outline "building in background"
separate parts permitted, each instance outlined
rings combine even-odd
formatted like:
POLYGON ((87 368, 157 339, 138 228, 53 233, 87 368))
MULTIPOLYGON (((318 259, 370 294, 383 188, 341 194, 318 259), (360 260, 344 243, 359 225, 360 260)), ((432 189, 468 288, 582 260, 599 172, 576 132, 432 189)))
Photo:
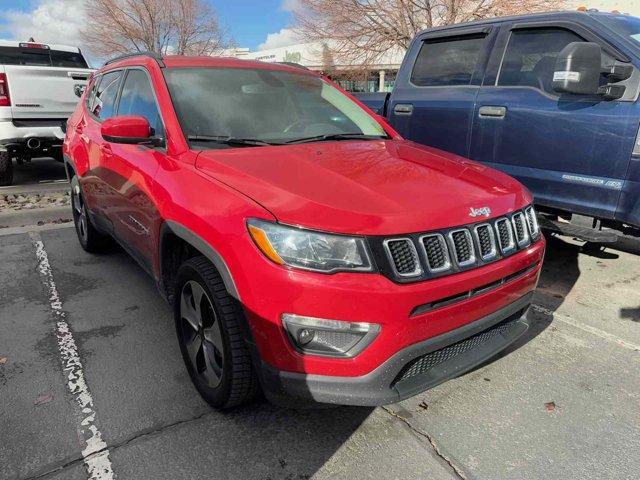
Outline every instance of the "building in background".
POLYGON ((403 49, 386 53, 375 62, 365 67, 361 65, 343 65, 334 60, 327 43, 303 43, 294 45, 251 52, 247 49, 235 49, 224 52, 226 55, 267 62, 287 62, 298 63, 312 70, 324 73, 348 91, 359 92, 391 91, 399 68, 405 53, 403 49))

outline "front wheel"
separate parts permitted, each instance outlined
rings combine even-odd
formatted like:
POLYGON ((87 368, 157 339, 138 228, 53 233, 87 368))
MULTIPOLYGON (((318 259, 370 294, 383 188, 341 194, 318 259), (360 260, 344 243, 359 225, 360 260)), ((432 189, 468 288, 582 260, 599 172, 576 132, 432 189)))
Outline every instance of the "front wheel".
POLYGON ((103 250, 109 242, 109 238, 101 233, 94 227, 88 214, 87 208, 85 204, 84 197, 77 176, 74 175, 71 181, 71 201, 73 212, 73 217, 75 228, 80 244, 85 251, 92 253, 97 253, 103 250))
POLYGON ((194 385, 202 397, 213 407, 223 409, 236 406, 250 402, 256 396, 258 389, 258 381, 241 328, 242 313, 235 299, 228 294, 219 273, 205 257, 199 256, 185 261, 178 271, 174 299, 174 312, 177 334, 182 354, 189 374, 194 385))

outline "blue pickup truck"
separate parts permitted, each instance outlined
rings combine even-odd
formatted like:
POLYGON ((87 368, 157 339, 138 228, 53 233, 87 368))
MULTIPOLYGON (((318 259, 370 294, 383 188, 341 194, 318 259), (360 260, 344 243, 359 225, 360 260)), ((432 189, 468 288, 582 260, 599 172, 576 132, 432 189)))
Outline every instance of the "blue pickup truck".
POLYGON ((505 17, 425 30, 412 41, 398 74, 393 93, 357 94, 359 99, 388 120, 405 138, 462 155, 501 170, 517 178, 533 192, 544 224, 547 228, 595 242, 615 241, 621 235, 640 236, 640 18, 626 15, 575 11, 505 17))

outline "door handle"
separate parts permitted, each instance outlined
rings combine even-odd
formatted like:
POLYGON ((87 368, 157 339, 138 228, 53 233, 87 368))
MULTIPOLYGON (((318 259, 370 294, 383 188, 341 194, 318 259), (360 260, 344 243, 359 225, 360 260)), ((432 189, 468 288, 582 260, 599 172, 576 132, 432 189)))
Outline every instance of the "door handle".
POLYGON ((110 157, 113 155, 112 152, 111 146, 108 144, 100 144, 99 148, 102 155, 106 157, 110 157))
POLYGON ((504 118, 506 114, 507 108, 503 106, 483 106, 479 108, 479 117, 503 118, 504 118))
POLYGON ((393 110, 395 115, 412 115, 413 109, 413 105, 411 104, 405 104, 399 103, 395 105, 393 110))

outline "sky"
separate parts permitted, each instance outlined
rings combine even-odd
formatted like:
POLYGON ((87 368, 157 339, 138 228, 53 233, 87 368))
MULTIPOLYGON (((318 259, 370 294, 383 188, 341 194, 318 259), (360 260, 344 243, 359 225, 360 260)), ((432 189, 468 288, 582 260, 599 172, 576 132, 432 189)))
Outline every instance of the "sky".
MULTIPOLYGON (((83 24, 82 7, 85 0, 0 0, 0 38, 8 39, 27 40, 32 35, 36 41, 47 43, 56 43, 82 46, 79 33, 83 24)), ((253 50, 284 46, 297 43, 297 39, 291 27, 294 9, 299 8, 298 0, 203 0, 211 3, 218 13, 221 21, 238 47, 245 47, 253 50)), ((581 5, 606 11, 617 9, 640 17, 640 0, 569 0, 568 7, 573 8, 581 5)))
MULTIPOLYGON (((76 45, 80 44, 79 31, 82 26, 82 6, 85 0, 0 0, 0 38, 26 40, 32 36, 38 41, 44 42, 76 45)), ((295 43, 295 36, 289 28, 292 21, 292 12, 297 4, 297 0, 203 0, 212 4, 218 13, 221 21, 238 47, 245 47, 254 50, 261 48, 267 48, 295 43)))

